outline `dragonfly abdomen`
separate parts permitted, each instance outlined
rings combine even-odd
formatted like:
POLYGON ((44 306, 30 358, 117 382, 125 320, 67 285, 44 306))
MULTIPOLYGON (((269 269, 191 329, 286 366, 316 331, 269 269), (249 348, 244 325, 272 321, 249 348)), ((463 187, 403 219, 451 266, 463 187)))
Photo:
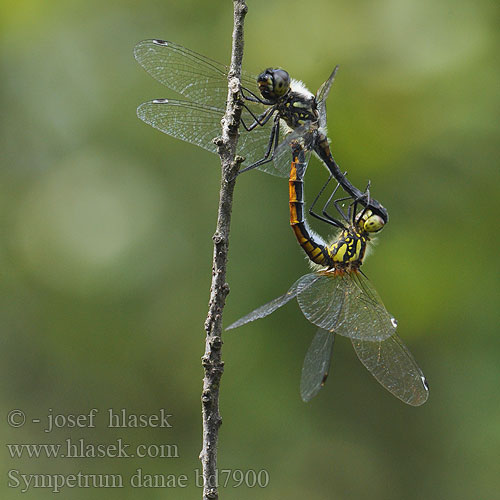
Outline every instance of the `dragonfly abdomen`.
POLYGON ((301 246, 307 255, 314 263, 330 267, 332 261, 328 247, 324 241, 310 229, 305 219, 303 211, 304 204, 303 179, 306 165, 302 149, 300 154, 294 156, 291 166, 289 181, 289 193, 290 223, 300 246, 301 246))

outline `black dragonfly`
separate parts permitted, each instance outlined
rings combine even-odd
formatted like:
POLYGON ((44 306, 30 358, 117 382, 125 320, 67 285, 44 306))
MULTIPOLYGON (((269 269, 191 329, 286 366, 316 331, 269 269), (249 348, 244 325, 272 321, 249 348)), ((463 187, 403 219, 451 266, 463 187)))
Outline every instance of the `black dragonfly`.
MULTIPOLYGON (((256 77, 243 72, 241 78, 241 92, 243 99, 242 126, 238 146, 238 154, 246 158, 241 172, 255 168, 279 177, 288 177, 291 159, 290 142, 300 140, 308 153, 314 151, 347 193, 388 222, 387 210, 376 200, 366 198, 362 192, 352 185, 340 170, 331 154, 326 133, 326 101, 338 67, 335 67, 329 78, 321 85, 315 96, 300 82, 291 78, 285 70, 269 68, 256 77)), ((221 122, 227 99, 227 66, 172 42, 152 39, 140 42, 134 49, 135 58, 148 73, 161 83, 189 100, 157 99, 141 104, 137 110, 138 117, 155 128, 172 136, 197 145, 213 153, 217 152, 213 139, 220 134, 221 122)))

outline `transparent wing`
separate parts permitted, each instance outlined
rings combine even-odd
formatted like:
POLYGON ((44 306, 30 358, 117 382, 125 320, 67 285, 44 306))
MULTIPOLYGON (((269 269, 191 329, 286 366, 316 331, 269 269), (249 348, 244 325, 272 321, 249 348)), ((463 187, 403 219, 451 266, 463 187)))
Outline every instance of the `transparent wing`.
POLYGON ((308 122, 292 131, 291 131, 282 120, 280 128, 280 137, 278 146, 276 149, 274 157, 274 168, 276 172, 275 175, 282 177, 289 177, 290 171, 290 166, 292 159, 292 142, 299 141, 305 151, 305 163, 307 168, 311 153, 313 144, 314 136, 311 132, 311 122, 308 122), (284 131, 288 129, 285 133, 284 131))
POLYGON ((394 334, 386 340, 379 342, 352 340, 353 346, 358 357, 363 364, 372 374, 382 386, 405 403, 414 406, 422 405, 427 401, 429 393, 429 387, 424 375, 406 346, 398 336, 394 334))
POLYGON ((233 329, 255 320, 265 317, 284 305, 297 296, 298 286, 300 279, 295 282, 285 294, 275 299, 260 307, 228 326, 225 330, 233 329))
MULTIPOLYGON (((217 152, 212 139, 220 134, 220 121, 224 112, 227 96, 227 66, 172 42, 152 39, 142 41, 135 46, 134 55, 139 64, 160 83, 189 99, 189 101, 159 99, 142 104, 137 111, 139 118, 161 131, 175 137, 197 145, 211 152, 217 152), (187 113, 186 117, 179 116, 183 112, 187 113)), ((258 126, 249 133, 241 126, 238 153, 246 159, 242 167, 248 166, 263 158, 269 143, 273 120, 271 119, 263 126, 258 126)), ((287 151, 279 151, 275 156, 274 161, 263 165, 258 169, 274 175, 288 178, 291 159, 291 154, 287 151)), ((267 106, 257 103, 245 101, 245 107, 242 111, 242 120, 248 126, 253 123, 254 117, 266 110, 267 106)), ((241 84, 246 90, 259 95, 256 77, 243 72, 241 76, 241 84)), ((284 128, 280 127, 280 143, 284 138, 284 128)))
MULTIPOLYGON (((240 136, 238 142, 238 154, 245 157, 243 166, 248 166, 263 158, 264 155, 269 145, 272 123, 272 118, 263 127, 259 126, 248 133, 243 127, 240 127, 240 136)), ((278 148, 275 153, 273 161, 267 163, 256 168, 262 171, 275 176, 288 178, 292 159, 291 148, 278 148)), ((279 142, 284 141, 285 135, 283 131, 283 127, 280 127, 280 131, 279 142)))
POLYGON ((337 65, 328 79, 322 84, 318 90, 316 95, 316 99, 318 104, 319 118, 319 124, 320 128, 325 129, 327 124, 326 107, 326 101, 328 97, 331 88, 339 66, 337 65))
POLYGON ((384 340, 394 334, 397 324, 395 320, 386 310, 380 298, 367 279, 359 271, 342 272, 334 271, 313 273, 302 277, 299 283, 297 298, 300 308, 307 319, 319 327, 353 339, 377 341, 384 340))
MULTIPOLYGON (((212 140, 221 134, 221 119, 224 114, 223 110, 202 105, 192 102, 169 99, 158 99, 141 104, 137 109, 137 116, 146 123, 171 136, 196 145, 213 153, 218 151, 212 140)), ((269 142, 270 129, 267 125, 263 127, 258 127, 250 132, 240 129, 241 133, 238 144, 238 154, 245 157, 243 166, 252 164, 262 158, 269 142)), ((276 163, 271 162, 258 167, 258 169, 277 176, 287 177, 290 169, 291 155, 290 151, 282 151, 281 155, 276 157, 276 163)))
POLYGON ((216 108, 211 108, 186 101, 182 101, 166 99, 158 99, 141 104, 137 109, 137 114, 140 119, 157 129, 171 136, 196 145, 214 153, 218 152, 216 146, 213 142, 213 139, 221 134, 221 119, 223 112, 216 108))
POLYGON ((330 368, 334 342, 335 334, 322 329, 318 329, 309 347, 304 360, 302 371, 300 386, 300 391, 301 397, 304 402, 310 401, 320 390, 325 384, 330 368))
MULTIPOLYGON (((225 109, 227 97, 228 85, 227 77, 228 71, 227 66, 172 42, 160 40, 143 40, 134 47, 134 55, 139 64, 154 78, 162 84, 184 96, 190 101, 212 108, 225 109)), ((255 76, 242 72, 241 77, 241 83, 243 87, 259 96, 258 86, 255 76)), ((257 116, 267 108, 260 103, 245 101, 246 106, 257 116)), ((248 126, 253 122, 253 117, 245 108, 242 113, 242 118, 248 126)))
MULTIPOLYGON (((134 49, 134 55, 139 64, 153 77, 162 84, 186 97, 191 101, 211 107, 225 108, 227 96, 227 76, 229 68, 223 64, 169 41, 151 39, 139 42, 134 49)), ((256 78, 245 73, 241 75, 242 85, 253 92, 258 93, 256 78)))
MULTIPOLYGON (((280 177, 289 178, 292 159, 292 151, 291 146, 286 139, 277 147, 273 161, 273 172, 268 172, 280 177)), ((305 153, 305 157, 304 159, 306 169, 311 155, 311 151, 307 150, 305 153)))

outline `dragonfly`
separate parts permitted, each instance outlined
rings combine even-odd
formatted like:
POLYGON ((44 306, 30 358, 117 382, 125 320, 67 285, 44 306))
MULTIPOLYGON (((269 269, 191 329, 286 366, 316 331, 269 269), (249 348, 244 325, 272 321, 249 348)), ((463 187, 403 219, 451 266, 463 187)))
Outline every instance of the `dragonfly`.
MULTIPOLYGON (((256 77, 243 71, 241 78, 242 113, 238 152, 245 160, 239 173, 255 168, 270 174, 287 178, 291 160, 290 147, 280 147, 300 138, 308 153, 313 151, 347 192, 388 222, 387 210, 375 199, 369 199, 346 178, 333 158, 326 134, 326 101, 333 83, 338 67, 334 68, 330 76, 320 87, 316 95, 312 94, 302 82, 292 79, 285 70, 278 68, 269 68, 256 77)), ((186 99, 157 99, 141 104, 137 109, 137 116, 146 123, 171 136, 199 146, 213 153, 218 151, 213 139, 220 134, 221 120, 224 113, 227 99, 227 82, 229 68, 225 65, 172 42, 163 40, 153 39, 142 41, 135 46, 134 55, 139 64, 156 80, 186 99)))
MULTIPOLYGON (((304 359, 301 377, 300 391, 302 399, 306 402, 311 400, 325 384, 330 368, 335 335, 338 334, 349 338, 359 359, 382 386, 405 403, 414 406, 422 405, 428 399, 429 387, 425 377, 408 349, 396 333, 397 321, 386 309, 380 297, 360 268, 371 236, 384 228, 384 220, 365 207, 358 212, 359 200, 353 199, 345 213, 340 203, 352 200, 351 196, 333 200, 338 187, 333 192, 323 208, 321 215, 314 212, 314 206, 326 185, 320 192, 309 209, 311 215, 337 228, 340 232, 336 239, 330 244, 311 231, 304 216, 303 178, 307 164, 302 145, 292 145, 293 155, 289 179, 290 223, 299 244, 312 262, 323 268, 300 277, 285 294, 262 306, 228 326, 226 330, 234 329, 257 319, 265 317, 295 298, 304 316, 318 328, 304 359), (332 201, 341 219, 333 217, 328 211, 332 201)), ((365 194, 369 199, 369 186, 365 194)))

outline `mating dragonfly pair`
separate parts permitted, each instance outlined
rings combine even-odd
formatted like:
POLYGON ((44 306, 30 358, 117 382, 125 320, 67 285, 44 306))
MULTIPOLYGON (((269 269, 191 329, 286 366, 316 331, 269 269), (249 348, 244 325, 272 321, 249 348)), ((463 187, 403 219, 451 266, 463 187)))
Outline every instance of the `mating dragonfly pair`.
MULTIPOLYGON (((303 276, 282 296, 261 307, 229 326, 228 330, 268 315, 295 297, 305 317, 319 328, 305 357, 301 381, 301 397, 306 402, 317 394, 326 381, 336 333, 349 337, 360 360, 383 386, 404 402, 416 406, 424 403, 428 396, 428 387, 424 376, 408 350, 396 333, 396 321, 386 310, 380 298, 360 269, 370 234, 380 231, 388 220, 387 210, 371 196, 368 189, 362 192, 349 182, 332 157, 326 135, 326 102, 337 68, 314 96, 302 83, 291 79, 285 70, 269 68, 257 77, 245 74, 241 76, 242 114, 238 153, 245 158, 244 168, 240 172, 256 168, 273 175, 289 177, 290 222, 300 245, 312 261, 326 269, 303 276), (318 196, 310 209, 310 214, 340 230, 338 238, 330 246, 309 230, 303 212, 303 179, 311 151, 317 155, 338 183, 349 196, 339 200, 333 200, 337 189, 332 193, 320 216, 312 210, 318 196), (343 221, 331 216, 327 210, 333 203, 343 221), (352 200, 346 214, 341 207, 340 201, 352 200)), ((217 149, 212 139, 220 134, 220 125, 227 99, 227 67, 219 63, 171 42, 159 40, 146 40, 136 45, 134 53, 137 60, 155 79, 190 100, 157 99, 140 105, 137 111, 139 118, 163 132, 215 153, 217 149)))

